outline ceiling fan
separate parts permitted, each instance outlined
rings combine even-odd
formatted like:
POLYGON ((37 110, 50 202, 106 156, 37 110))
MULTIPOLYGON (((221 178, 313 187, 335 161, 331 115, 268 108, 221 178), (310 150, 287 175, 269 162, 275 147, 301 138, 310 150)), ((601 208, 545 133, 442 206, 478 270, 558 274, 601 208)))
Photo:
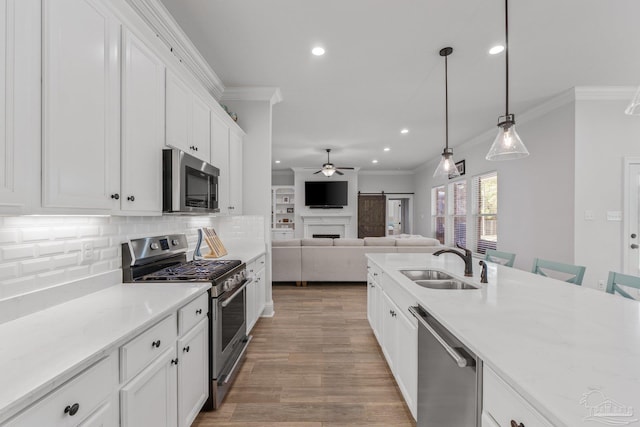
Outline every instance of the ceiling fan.
POLYGON ((333 165, 330 161, 329 156, 332 149, 325 149, 327 153, 327 162, 322 165, 322 169, 313 174, 317 174, 322 172, 325 176, 329 177, 336 173, 339 175, 343 175, 345 174, 339 170, 353 170, 353 167, 337 167, 333 165))

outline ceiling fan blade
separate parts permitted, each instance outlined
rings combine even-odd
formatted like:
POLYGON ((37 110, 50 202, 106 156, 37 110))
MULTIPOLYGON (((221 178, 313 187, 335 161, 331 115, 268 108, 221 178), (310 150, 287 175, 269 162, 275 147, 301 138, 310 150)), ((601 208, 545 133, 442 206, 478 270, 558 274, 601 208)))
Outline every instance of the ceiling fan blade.
POLYGON ((336 173, 339 175, 344 175, 344 173, 339 171, 340 170, 335 170, 335 174, 336 173))
POLYGON ((315 172, 312 174, 317 174, 323 171, 321 170, 319 170, 315 172))
POLYGON ((336 167, 336 169, 352 170, 356 169, 353 167, 336 167))

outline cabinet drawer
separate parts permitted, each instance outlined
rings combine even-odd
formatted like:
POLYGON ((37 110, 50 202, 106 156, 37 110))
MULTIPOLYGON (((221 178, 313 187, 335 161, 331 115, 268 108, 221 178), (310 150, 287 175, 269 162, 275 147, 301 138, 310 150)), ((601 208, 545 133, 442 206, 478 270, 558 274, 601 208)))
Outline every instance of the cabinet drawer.
POLYGON ((176 315, 173 314, 159 322, 120 348, 121 370, 121 378, 122 382, 126 382, 134 376, 150 363, 154 359, 163 353, 165 349, 174 346, 177 335, 176 315))
POLYGON ((483 372, 483 427, 494 427, 490 421, 494 421, 499 426, 510 426, 513 419, 518 424, 522 423, 527 427, 552 427, 552 425, 493 371, 485 365, 483 372))
POLYGON ((262 255, 256 259, 255 262, 255 271, 258 272, 263 269, 265 268, 265 255, 262 255))
POLYGON ((95 411, 101 403, 109 399, 109 395, 114 393, 117 386, 117 357, 113 354, 97 363, 66 383, 8 422, 7 426, 15 427, 20 426, 54 426, 59 427, 76 426, 95 411))
POLYGON ((200 321, 206 317, 208 312, 209 294, 205 293, 179 310, 178 315, 179 335, 181 336, 187 332, 200 321))

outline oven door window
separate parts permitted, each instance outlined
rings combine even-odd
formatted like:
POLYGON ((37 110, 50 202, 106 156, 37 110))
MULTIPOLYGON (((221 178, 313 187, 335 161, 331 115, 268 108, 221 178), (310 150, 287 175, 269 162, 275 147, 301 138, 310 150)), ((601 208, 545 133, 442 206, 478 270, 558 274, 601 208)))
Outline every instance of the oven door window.
POLYGON ((185 188, 185 204, 187 207, 204 208, 213 208, 217 207, 217 192, 216 177, 212 175, 209 175, 188 166, 185 166, 185 173, 186 177, 185 188))
POLYGON ((222 309, 222 343, 221 347, 223 352, 226 350, 228 345, 236 335, 240 329, 245 328, 245 291, 243 290, 243 295, 233 299, 229 305, 222 309))

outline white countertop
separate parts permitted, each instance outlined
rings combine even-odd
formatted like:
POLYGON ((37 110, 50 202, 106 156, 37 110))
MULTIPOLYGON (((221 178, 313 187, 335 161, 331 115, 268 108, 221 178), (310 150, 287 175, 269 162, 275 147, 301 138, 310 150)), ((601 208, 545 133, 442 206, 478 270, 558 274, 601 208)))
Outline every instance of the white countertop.
POLYGON ((116 348, 210 288, 211 284, 174 284, 164 283, 139 285, 131 284, 120 284, 14 320, 0 325, 0 423, 20 409, 46 394, 116 348))
POLYGON ((260 240, 240 239, 226 239, 222 242, 227 250, 228 254, 219 259, 239 259, 243 262, 247 263, 252 261, 266 252, 265 242, 260 240))
POLYGON ((480 284, 478 260, 474 260, 474 278, 463 278, 464 262, 453 253, 435 257, 430 254, 380 254, 366 255, 414 297, 422 306, 472 350, 554 425, 570 427, 596 424, 584 420, 588 409, 580 403, 581 397, 591 389, 599 389, 606 398, 635 409, 634 418, 640 420, 640 303, 602 292, 535 275, 517 269, 489 264, 488 284, 480 284), (446 271, 460 279, 474 283, 480 290, 438 290, 423 288, 399 273, 397 269, 426 267, 446 271))

